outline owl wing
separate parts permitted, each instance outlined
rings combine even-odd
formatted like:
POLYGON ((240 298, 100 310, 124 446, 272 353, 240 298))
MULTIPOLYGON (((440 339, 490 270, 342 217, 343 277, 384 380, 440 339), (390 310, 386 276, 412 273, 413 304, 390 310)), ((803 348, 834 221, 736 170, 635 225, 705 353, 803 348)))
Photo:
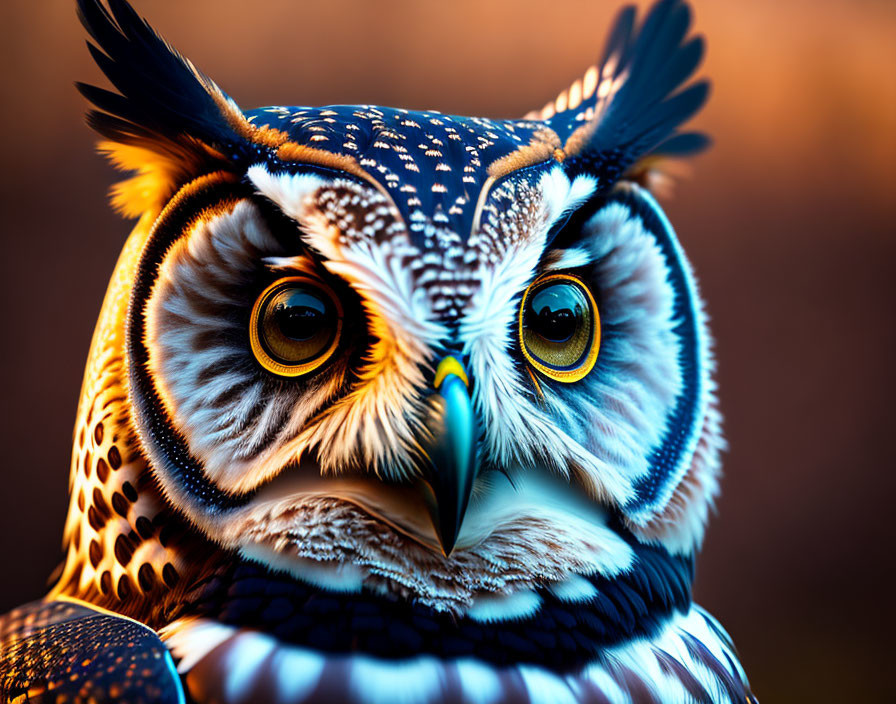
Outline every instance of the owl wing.
POLYGON ((18 701, 21 696, 28 701, 58 700, 113 702, 180 704, 184 703, 184 694, 170 654, 155 632, 139 622, 74 601, 55 600, 33 602, 0 617, 0 702, 18 701))
POLYGON ((634 6, 624 8, 613 25, 600 60, 566 90, 541 110, 529 114, 525 118, 545 121, 562 141, 570 169, 584 168, 601 177, 605 184, 611 184, 630 168, 638 169, 641 161, 659 156, 681 156, 703 149, 710 142, 705 135, 694 132, 681 132, 677 129, 698 111, 708 96, 709 82, 701 80, 681 88, 694 72, 703 57, 704 43, 700 35, 687 39, 691 18, 690 8, 681 0, 661 0, 650 9, 640 26, 636 27, 634 6))

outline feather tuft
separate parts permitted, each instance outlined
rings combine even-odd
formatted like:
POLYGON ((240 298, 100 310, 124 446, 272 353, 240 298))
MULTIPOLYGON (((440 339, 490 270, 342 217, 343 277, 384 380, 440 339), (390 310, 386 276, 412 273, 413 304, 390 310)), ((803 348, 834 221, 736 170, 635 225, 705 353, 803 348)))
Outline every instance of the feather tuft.
POLYGON ((232 100, 210 79, 201 73, 162 38, 123 0, 108 0, 108 9, 98 0, 78 0, 78 16, 93 41, 87 43, 91 56, 118 92, 82 83, 76 83, 77 90, 95 107, 87 113, 87 124, 105 139, 100 147, 117 167, 137 172, 136 176, 113 187, 112 203, 120 213, 135 218, 144 212, 160 210, 165 201, 180 186, 203 173, 230 167, 249 154, 249 136, 255 130, 232 100))
POLYGON ((677 131, 706 103, 710 85, 704 79, 685 85, 700 64, 705 48, 702 37, 687 38, 692 13, 684 0, 660 0, 648 12, 640 26, 636 26, 634 7, 624 7, 612 28, 599 63, 589 68, 585 75, 539 112, 529 113, 527 119, 542 120, 563 140, 564 166, 573 174, 586 171, 600 175, 602 190, 610 188, 628 169, 644 170, 636 164, 645 158, 685 156, 706 148, 709 142, 704 135, 677 131))

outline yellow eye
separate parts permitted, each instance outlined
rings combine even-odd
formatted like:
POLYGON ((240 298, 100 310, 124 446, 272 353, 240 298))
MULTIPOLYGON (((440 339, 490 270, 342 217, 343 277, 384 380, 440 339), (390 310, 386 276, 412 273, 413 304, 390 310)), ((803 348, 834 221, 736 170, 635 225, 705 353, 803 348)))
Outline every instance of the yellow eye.
POLYGON ((600 321, 598 309, 590 291, 578 278, 563 273, 540 277, 526 289, 522 299, 519 316, 519 335, 522 351, 528 362, 537 370, 546 376, 559 382, 570 383, 584 378, 595 365, 600 344, 600 321))
POLYGON ((250 324, 250 344, 256 359, 265 369, 280 376, 294 377, 310 373, 326 362, 337 348, 342 330, 343 312, 338 300, 332 290, 317 281, 304 277, 289 277, 278 280, 263 291, 254 304, 250 324))

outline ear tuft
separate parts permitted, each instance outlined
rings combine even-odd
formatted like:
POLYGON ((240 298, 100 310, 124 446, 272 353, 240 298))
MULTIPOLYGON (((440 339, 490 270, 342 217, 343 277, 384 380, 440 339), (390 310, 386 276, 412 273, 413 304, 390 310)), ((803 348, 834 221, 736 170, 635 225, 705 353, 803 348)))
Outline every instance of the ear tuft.
POLYGON ((119 168, 138 171, 138 175, 113 188, 113 204, 126 216, 136 216, 152 208, 160 208, 168 197, 184 182, 211 170, 231 168, 249 153, 255 129, 232 100, 210 79, 201 73, 153 30, 125 0, 108 0, 108 9, 98 0, 78 0, 78 13, 81 21, 95 43, 87 42, 91 55, 118 92, 78 83, 76 88, 97 108, 88 112, 87 123, 105 139, 100 147, 119 168))
POLYGON ((682 133, 677 130, 703 106, 709 93, 709 83, 701 80, 683 88, 698 66, 705 52, 702 37, 687 38, 692 13, 684 0, 660 0, 649 11, 639 27, 635 26, 635 7, 624 8, 611 29, 601 60, 542 110, 528 115, 527 119, 545 121, 564 141, 565 167, 570 170, 587 170, 600 178, 604 189, 608 188, 639 160, 656 156, 679 157, 696 152, 708 146, 708 139, 699 133, 682 133))

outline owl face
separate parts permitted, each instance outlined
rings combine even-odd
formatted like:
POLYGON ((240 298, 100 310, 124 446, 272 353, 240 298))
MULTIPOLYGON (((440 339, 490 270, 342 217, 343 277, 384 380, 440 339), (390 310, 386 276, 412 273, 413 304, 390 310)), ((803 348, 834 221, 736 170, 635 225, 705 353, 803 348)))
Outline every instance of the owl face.
POLYGON ((116 272, 114 295, 128 297, 127 314, 102 317, 96 339, 120 338, 128 423, 162 493, 174 510, 221 548, 335 589, 376 588, 410 595, 436 608, 470 607, 483 594, 509 591, 508 585, 562 582, 580 574, 616 575, 632 568, 632 541, 659 543, 673 553, 689 554, 699 542, 715 480, 719 439, 707 338, 693 277, 669 222, 635 176, 644 157, 692 151, 701 139, 676 130, 705 100, 704 83, 678 90, 700 60, 700 40, 686 41, 687 8, 666 2, 635 32, 631 12, 622 14, 601 62, 545 109, 522 120, 500 121, 369 106, 277 107, 245 112, 169 47, 124 3, 84 2, 80 12, 100 49, 93 52, 120 94, 81 86, 98 108, 89 118, 118 164, 141 172, 116 190, 117 207, 141 218, 116 272), (672 59, 640 50, 661 38, 670 41, 672 59))

